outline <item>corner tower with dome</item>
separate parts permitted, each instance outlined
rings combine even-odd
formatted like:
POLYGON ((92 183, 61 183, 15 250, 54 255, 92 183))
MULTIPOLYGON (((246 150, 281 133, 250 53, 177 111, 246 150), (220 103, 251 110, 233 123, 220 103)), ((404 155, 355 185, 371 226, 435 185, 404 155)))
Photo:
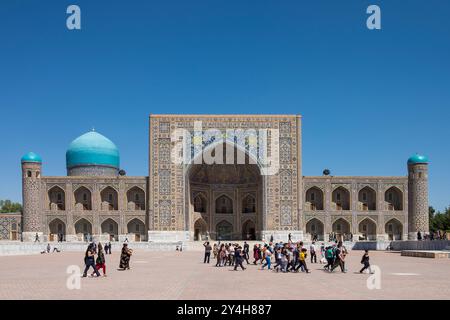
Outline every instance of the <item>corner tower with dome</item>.
MULTIPOLYGON (((368 241, 417 239, 417 232, 428 233, 428 158, 417 153, 407 160, 407 175, 393 176, 345 176, 333 175, 303 176, 302 171, 302 118, 298 115, 151 115, 149 129, 148 176, 127 176, 121 165, 119 148, 109 139, 100 133, 91 130, 71 141, 66 152, 67 176, 44 176, 45 159, 32 152, 22 157, 23 212, 22 235, 24 241, 34 241, 37 234, 41 241, 84 241, 88 240, 115 241, 142 241, 172 243, 180 241, 229 240, 253 240, 270 239, 286 241, 289 235, 295 240, 312 240, 326 241, 333 237, 339 240, 368 241), (202 122, 202 134, 220 131, 220 137, 227 136, 227 129, 243 132, 276 129, 279 133, 279 154, 280 170, 270 175, 263 175, 260 163, 208 165, 204 163, 177 164, 170 160, 175 129, 181 128, 194 139, 196 133, 194 123, 202 122)), ((234 146, 241 158, 250 159, 254 148, 249 142, 260 144, 259 140, 244 137, 234 140, 244 145, 234 146)), ((219 143, 209 137, 203 138, 202 145, 209 149, 209 143, 219 143)), ((222 143, 228 147, 232 141, 222 143)))
POLYGON ((408 209, 409 231, 408 238, 416 241, 418 232, 424 233, 425 232, 429 232, 429 215, 428 192, 428 158, 423 155, 415 154, 409 158, 407 163, 408 167, 408 209))

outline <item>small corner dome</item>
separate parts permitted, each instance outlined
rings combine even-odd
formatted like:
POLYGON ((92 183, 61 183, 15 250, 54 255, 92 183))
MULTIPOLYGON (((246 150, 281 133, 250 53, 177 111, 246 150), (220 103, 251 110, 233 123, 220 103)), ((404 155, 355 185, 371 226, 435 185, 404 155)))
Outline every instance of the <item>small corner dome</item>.
POLYGON ((42 163, 42 158, 37 154, 33 152, 30 152, 26 154, 21 158, 21 163, 31 162, 32 163, 42 163))
POLYGON ((120 161, 119 150, 113 142, 104 136, 94 131, 92 131, 82 135, 71 142, 66 153, 66 162, 67 168, 71 168, 79 166, 104 166, 116 168, 118 169, 120 165, 120 161))
POLYGON ((413 164, 427 164, 429 160, 427 159, 429 158, 424 155, 422 155, 415 153, 417 154, 412 155, 408 160, 408 165, 413 164))

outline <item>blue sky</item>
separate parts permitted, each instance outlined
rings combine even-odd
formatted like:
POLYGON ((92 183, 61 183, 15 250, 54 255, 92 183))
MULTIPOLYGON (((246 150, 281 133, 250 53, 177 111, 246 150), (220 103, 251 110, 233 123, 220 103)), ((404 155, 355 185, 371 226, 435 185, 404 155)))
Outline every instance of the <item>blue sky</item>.
POLYGON ((430 204, 441 210, 450 204, 450 157, 448 120, 450 115, 450 25, 448 21, 450 2, 441 0, 383 1, 216 0, 112 1, 87 0, 17 1, 0 1, 0 104, 2 119, 0 129, 0 199, 21 200, 20 156, 29 151, 37 152, 44 158, 44 175, 65 175, 65 152, 70 141, 94 127, 120 147, 122 165, 129 175, 148 175, 148 114, 153 113, 280 113, 303 115, 303 175, 320 175, 324 168, 329 168, 333 175, 406 175, 406 160, 414 152, 424 153, 430 157, 430 204), (66 7, 71 4, 79 4, 82 14, 82 31, 69 31, 66 27, 66 7), (371 4, 380 5, 382 12, 382 31, 371 31, 366 28, 366 8, 371 4))

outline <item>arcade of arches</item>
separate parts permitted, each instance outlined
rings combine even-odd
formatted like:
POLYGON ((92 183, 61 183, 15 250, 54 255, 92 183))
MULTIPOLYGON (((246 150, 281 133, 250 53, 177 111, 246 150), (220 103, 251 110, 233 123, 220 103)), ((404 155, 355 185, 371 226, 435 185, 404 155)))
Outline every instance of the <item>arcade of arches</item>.
POLYGON ((328 234, 332 233, 338 238, 352 238, 359 241, 390 240, 403 240, 406 236, 403 221, 407 213, 405 206, 405 199, 404 192, 397 186, 384 185, 381 189, 375 183, 367 184, 354 184, 346 183, 326 186, 318 180, 316 185, 311 183, 305 188, 303 208, 306 214, 305 225, 306 239, 314 238, 319 240, 328 240, 328 234), (326 229, 325 224, 328 218, 329 223, 326 229))
MULTIPOLYGON (((135 218, 127 222, 126 232, 129 237, 129 241, 146 241, 147 234, 144 222, 139 219, 135 218)), ((103 235, 102 241, 119 241, 119 225, 113 218, 108 218, 102 222, 100 226, 101 230, 101 235, 103 235)), ((59 241, 61 236, 63 241, 66 235, 66 224, 61 220, 55 217, 49 224, 49 241, 59 241)), ((75 232, 80 241, 88 240, 93 233, 93 228, 91 222, 84 218, 78 219, 75 224, 75 232)))
MULTIPOLYGON (((358 229, 356 234, 359 238, 353 240, 365 241, 363 240, 373 241, 377 240, 377 223, 372 218, 366 217, 357 224, 358 229)), ((343 218, 337 218, 332 224, 332 231, 338 240, 348 240, 348 236, 352 233, 352 226, 350 222, 343 218)), ((324 231, 324 223, 320 220, 316 218, 311 218, 306 224, 306 233, 312 237, 310 238, 315 238, 319 241, 328 240, 324 231)), ((385 224, 383 232, 387 235, 387 240, 403 240, 403 227, 401 222, 395 218, 392 218, 385 224)))
POLYGON ((68 208, 73 207, 73 211, 81 215, 86 214, 88 216, 75 220, 73 226, 67 226, 64 218, 49 217, 49 221, 47 229, 47 233, 49 241, 65 241, 69 236, 73 240, 81 241, 89 238, 94 235, 101 236, 102 241, 118 241, 121 234, 126 237, 131 241, 146 241, 148 235, 145 224, 146 196, 144 188, 136 186, 130 186, 122 191, 122 198, 119 197, 119 191, 114 187, 106 185, 100 190, 95 198, 92 186, 79 186, 73 190, 72 195, 68 194, 62 187, 56 185, 48 188, 46 195, 46 202, 45 209, 55 213, 59 211, 63 214, 71 210, 68 208), (106 218, 101 218, 98 225, 92 225, 92 212, 100 212, 104 215, 108 212, 114 212, 114 217, 106 218), (128 222, 124 220, 124 226, 118 224, 120 211, 135 215, 140 215, 140 218, 135 218, 128 222), (119 202, 123 203, 120 210, 119 202))
MULTIPOLYGON (((127 211, 144 211, 146 208, 145 194, 144 190, 138 187, 131 187, 126 193, 127 211)), ((58 186, 54 186, 48 190, 47 196, 48 210, 55 211, 66 211, 66 195, 64 190, 58 186)), ((82 185, 74 191, 73 195, 74 203, 74 207, 76 211, 93 210, 92 191, 82 185)), ((119 206, 118 205, 119 199, 118 192, 112 187, 108 186, 100 192, 100 209, 103 211, 117 211, 119 206)))

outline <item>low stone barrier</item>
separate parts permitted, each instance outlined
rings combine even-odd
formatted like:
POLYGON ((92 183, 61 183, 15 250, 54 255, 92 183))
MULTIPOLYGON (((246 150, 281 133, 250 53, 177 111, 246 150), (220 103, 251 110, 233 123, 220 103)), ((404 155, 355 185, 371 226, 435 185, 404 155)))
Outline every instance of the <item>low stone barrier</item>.
POLYGON ((401 256, 417 257, 424 258, 444 259, 448 259, 450 256, 450 252, 442 251, 425 251, 409 250, 405 250, 401 252, 401 256))
POLYGON ((352 250, 364 250, 375 251, 379 250, 383 251, 388 249, 391 243, 390 241, 362 241, 360 242, 354 242, 352 248, 352 250))
MULTIPOLYGON (((19 255, 28 255, 39 254, 44 251, 46 251, 47 243, 43 242, 39 243, 35 243, 15 241, 0 241, 0 256, 19 255)), ((184 250, 188 250, 190 246, 186 243, 180 242, 129 242, 128 246, 134 250, 157 251, 176 251, 176 248, 184 250)), ((64 242, 60 243, 54 242, 49 242, 51 248, 50 251, 52 253, 55 247, 62 252, 68 251, 69 252, 83 252, 86 250, 88 243, 84 242, 64 242)), ((122 242, 111 242, 112 247, 111 251, 120 251, 122 247, 122 242)))
POLYGON ((438 250, 444 250, 450 246, 450 240, 434 240, 432 241, 428 240, 423 241, 391 241, 391 249, 395 251, 410 250, 429 250, 433 251, 438 250))
MULTIPOLYGON (((450 240, 437 240, 433 241, 373 241, 343 242, 348 250, 361 250, 378 251, 391 250, 395 251, 414 250, 431 251, 448 250, 450 247, 450 240)), ((129 247, 137 250, 158 251, 175 251, 178 246, 178 250, 200 251, 204 251, 203 242, 181 241, 152 241, 148 242, 129 242, 129 247)), ((39 254, 46 249, 47 242, 36 243, 32 242, 8 241, 0 241, 0 256, 11 255, 20 255, 39 254)), ((84 242, 64 242, 60 243, 54 242, 49 242, 51 247, 51 253, 55 247, 62 251, 71 251, 82 252, 86 250, 88 243, 84 242)), ((113 251, 121 250, 122 242, 111 242, 113 251)), ((321 244, 330 245, 333 243, 319 241, 315 243, 318 250, 321 244)), ((249 241, 251 254, 254 243, 263 243, 260 241, 249 241)), ((310 241, 305 241, 304 246, 309 249, 310 241)), ((238 241, 242 246, 243 240, 238 241)), ((216 242, 212 241, 209 243, 213 244, 216 242)))

